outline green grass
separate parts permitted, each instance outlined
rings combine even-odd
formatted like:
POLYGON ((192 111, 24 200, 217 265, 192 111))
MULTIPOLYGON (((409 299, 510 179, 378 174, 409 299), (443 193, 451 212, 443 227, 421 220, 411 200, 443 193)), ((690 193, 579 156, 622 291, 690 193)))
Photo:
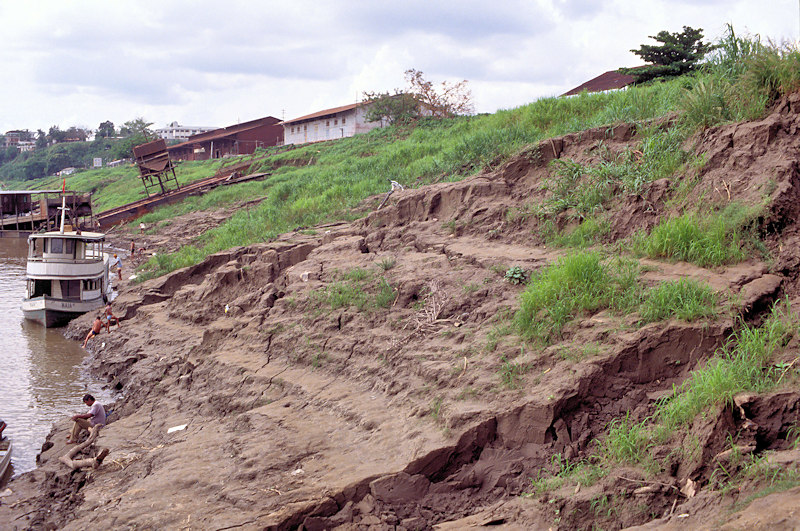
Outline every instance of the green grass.
POLYGON ((531 497, 555 490, 566 484, 578 484, 584 487, 591 486, 607 475, 607 470, 597 464, 587 460, 571 461, 558 453, 552 456, 549 467, 538 469, 536 478, 530 478, 530 490, 526 491, 522 496, 531 497))
MULTIPOLYGON (((414 128, 389 127, 354 137, 302 147, 270 157, 251 171, 269 171, 273 174, 264 181, 226 187, 224 200, 222 189, 155 212, 142 220, 149 223, 186 212, 258 197, 266 198, 247 213, 239 211, 226 222, 194 243, 203 256, 235 246, 268 240, 286 231, 339 219, 353 219, 361 215, 353 210, 365 198, 387 192, 389 179, 413 186, 442 181, 454 181, 495 166, 531 144, 544 139, 619 121, 645 121, 665 114, 677 104, 681 89, 678 83, 669 82, 617 93, 584 95, 573 98, 545 98, 516 109, 500 111, 495 114, 436 121, 424 120, 414 128)), ((150 262, 145 267, 157 275, 170 271, 173 264, 150 262)), ((174 263, 184 263, 192 253, 181 250, 182 257, 174 263)))
POLYGON ((521 378, 530 368, 526 365, 510 361, 504 355, 501 359, 501 366, 499 372, 502 385, 510 389, 515 389, 519 387, 521 378))
POLYGON ((772 388, 777 384, 783 371, 769 364, 774 354, 785 345, 799 330, 796 316, 791 312, 788 303, 780 303, 774 307, 768 319, 759 327, 742 326, 731 338, 703 367, 697 370, 679 387, 675 389, 673 396, 659 403, 656 414, 657 419, 668 427, 676 427, 689 423, 701 412, 711 407, 733 403, 733 397, 740 392, 762 392, 772 388))
POLYGON ((366 312, 389 308, 395 299, 395 290, 384 276, 378 277, 371 271, 360 268, 356 268, 336 275, 340 279, 312 293, 310 299, 314 304, 328 307, 332 310, 343 308, 354 307, 359 311, 366 312))
POLYGON ((641 289, 638 280, 638 265, 628 261, 618 261, 609 265, 604 263, 598 252, 578 252, 563 257, 531 278, 526 289, 522 294, 520 308, 515 317, 515 322, 520 335, 529 340, 545 343, 561 338, 564 327, 579 314, 593 312, 607 307, 620 311, 630 310, 638 306, 641 289))
POLYGON ((581 249, 592 246, 601 242, 602 238, 608 234, 611 228, 609 221, 598 216, 591 216, 583 219, 579 225, 564 231, 559 231, 551 220, 545 220, 540 233, 548 245, 552 245, 558 247, 568 247, 581 249))
MULTIPOLYGON (((90 169, 66 177, 66 188, 72 190, 93 193, 92 200, 95 213, 117 207, 146 197, 144 188, 137 168, 131 164, 110 168, 90 169)), ((190 161, 178 163, 176 167, 176 175, 178 182, 182 185, 204 178, 212 176, 220 165, 220 160, 212 161, 190 161)), ((17 183, 26 188, 34 189, 61 189, 62 183, 62 177, 50 176, 42 179, 17 183)), ((162 217, 157 220, 167 219, 162 217)))
MULTIPOLYGON (((570 159, 555 159, 550 163, 551 175, 542 186, 551 193, 540 208, 539 215, 543 216, 568 211, 575 217, 584 218, 592 216, 605 207, 615 193, 640 193, 646 184, 661 178, 670 178, 688 162, 692 162, 692 156, 683 147, 689 131, 680 127, 650 126, 639 130, 640 143, 619 154, 614 154, 601 142, 597 143, 602 161, 595 165, 582 165, 570 159)), ((521 217, 525 213, 515 212, 512 217, 521 217)))
POLYGON ((627 412, 624 417, 614 420, 609 424, 607 436, 603 443, 603 454, 610 462, 621 463, 640 464, 649 456, 648 451, 652 444, 646 428, 644 424, 633 422, 627 412))
POLYGON ((716 316, 716 300, 713 290, 706 284, 687 279, 663 282, 646 292, 639 311, 642 322, 651 322, 674 318, 690 322, 698 319, 716 316))
POLYGON ((665 258, 691 262, 703 267, 720 265, 742 261, 748 256, 748 250, 756 247, 757 237, 753 226, 759 207, 749 207, 736 203, 732 203, 721 210, 703 215, 696 213, 687 213, 679 217, 667 219, 652 229, 649 235, 639 234, 633 241, 633 249, 652 258, 665 258))

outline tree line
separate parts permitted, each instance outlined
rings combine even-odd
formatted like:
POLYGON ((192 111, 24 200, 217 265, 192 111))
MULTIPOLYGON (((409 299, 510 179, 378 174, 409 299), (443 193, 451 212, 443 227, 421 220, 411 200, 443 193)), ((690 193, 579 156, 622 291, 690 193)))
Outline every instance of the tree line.
MULTIPOLYGON (((22 152, 14 146, 0 149, 0 179, 4 180, 21 181, 34 179, 53 174, 67 167, 85 168, 91 166, 94 158, 102 158, 105 162, 133 157, 132 150, 134 146, 156 139, 155 135, 150 128, 153 124, 139 117, 117 127, 110 121, 103 121, 95 131, 73 126, 63 130, 53 125, 46 133, 40 129, 35 133, 28 131, 19 131, 20 140, 35 141, 35 150, 22 152), (94 131, 94 140, 86 140, 94 131)), ((0 145, 5 146, 5 137, 0 134, 0 145)))

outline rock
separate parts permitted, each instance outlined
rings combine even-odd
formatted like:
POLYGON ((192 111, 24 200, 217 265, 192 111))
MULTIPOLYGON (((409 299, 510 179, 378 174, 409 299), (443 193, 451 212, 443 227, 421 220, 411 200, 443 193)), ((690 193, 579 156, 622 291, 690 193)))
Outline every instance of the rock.
POLYGON ((685 484, 679 491, 684 494, 688 499, 694 497, 697 491, 696 482, 687 477, 685 484))
POLYGON ((402 520, 400 524, 404 527, 410 531, 421 531, 427 528, 427 524, 423 518, 419 517, 414 517, 402 520))
POLYGON ((742 313, 746 315, 757 312, 767 306, 777 295, 781 287, 783 278, 779 276, 771 274, 766 274, 744 285, 739 293, 742 305, 742 313))
POLYGON ((331 524, 335 526, 341 525, 352 521, 354 516, 354 506, 352 501, 348 501, 345 505, 340 511, 330 518, 331 524))
POLYGON ((376 516, 370 514, 362 517, 359 523, 359 524, 364 525, 380 525, 381 523, 380 519, 376 516))
POLYGON ((657 484, 653 484, 637 488, 633 492, 634 495, 642 496, 660 492, 661 486, 657 484))
POLYGON ((356 504, 355 508, 359 514, 369 514, 374 510, 375 506, 375 500, 372 495, 368 494, 360 501, 356 504))
POLYGON ((426 494, 430 486, 428 479, 421 475, 416 475, 412 476, 401 471, 400 473, 384 476, 375 480, 370 483, 370 490, 375 499, 388 503, 402 503, 418 499, 426 494))
POLYGON ((321 517, 306 517, 303 521, 302 525, 302 529, 306 531, 324 531, 330 529, 334 525, 330 519, 321 517))

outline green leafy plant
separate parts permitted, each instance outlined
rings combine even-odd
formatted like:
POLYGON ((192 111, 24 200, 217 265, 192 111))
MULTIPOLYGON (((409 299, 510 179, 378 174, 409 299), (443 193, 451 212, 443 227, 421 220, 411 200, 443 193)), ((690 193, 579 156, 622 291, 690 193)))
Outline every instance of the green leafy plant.
POLYGON ((520 266, 512 266, 505 272, 504 279, 512 284, 524 284, 527 280, 528 276, 526 270, 520 266))

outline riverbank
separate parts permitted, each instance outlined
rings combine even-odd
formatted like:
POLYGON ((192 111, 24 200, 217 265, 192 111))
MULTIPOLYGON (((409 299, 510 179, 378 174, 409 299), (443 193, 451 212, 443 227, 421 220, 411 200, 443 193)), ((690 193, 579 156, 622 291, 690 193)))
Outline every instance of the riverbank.
MULTIPOLYGON (((386 207, 352 223, 329 224, 282 235, 274 241, 220 252, 201 263, 137 285, 124 280, 114 306, 123 326, 90 342, 91 370, 124 394, 98 443, 112 451, 99 470, 73 473, 57 462, 66 425, 57 428, 37 470, 12 482, 13 495, 2 500, 0 518, 25 528, 85 529, 90 527, 195 529, 332 528, 351 529, 510 528, 618 528, 648 524, 650 528, 734 526, 746 521, 756 527, 797 521, 790 508, 800 500, 798 488, 767 495, 759 479, 719 489, 717 465, 733 439, 738 452, 763 453, 789 471, 798 467, 788 428, 798 421, 797 336, 782 341, 768 362, 787 370, 770 392, 739 398, 736 406, 713 407, 661 445, 654 468, 603 456, 602 446, 616 418, 645 423, 661 399, 692 375, 745 321, 757 327, 781 297, 796 303, 798 284, 796 249, 800 154, 791 134, 800 124, 797 100, 761 122, 715 129, 702 140, 708 160, 688 193, 689 201, 768 201, 762 221, 771 256, 716 267, 636 257, 636 283, 647 288, 686 278, 710 287, 719 306, 712 315, 687 321, 673 317, 642 323, 638 309, 622 313, 609 307, 579 312, 546 344, 520 340, 513 318, 526 285, 505 280, 513 265, 529 278, 576 252, 558 248, 543 236, 543 220, 529 212, 531 202, 545 203, 553 158, 597 165, 605 155, 592 148, 600 140, 612 154, 638 147, 635 125, 604 128, 543 142, 496 170, 464 181, 396 192, 386 207), (696 452, 680 453, 685 435, 696 445, 696 452), (576 476, 570 462, 595 476, 576 476), (746 500, 760 492, 768 497, 752 504, 746 500), (537 480, 556 479, 545 488, 537 480)), ((669 216, 681 188, 656 180, 642 194, 615 196, 605 252, 619 254, 616 244, 669 216)), ((85 315, 68 326, 67 336, 82 340, 91 318, 85 315)), ((174 219, 167 230, 192 234, 193 219, 174 219)), ((552 216, 555 222, 568 228, 567 216, 552 216)))

